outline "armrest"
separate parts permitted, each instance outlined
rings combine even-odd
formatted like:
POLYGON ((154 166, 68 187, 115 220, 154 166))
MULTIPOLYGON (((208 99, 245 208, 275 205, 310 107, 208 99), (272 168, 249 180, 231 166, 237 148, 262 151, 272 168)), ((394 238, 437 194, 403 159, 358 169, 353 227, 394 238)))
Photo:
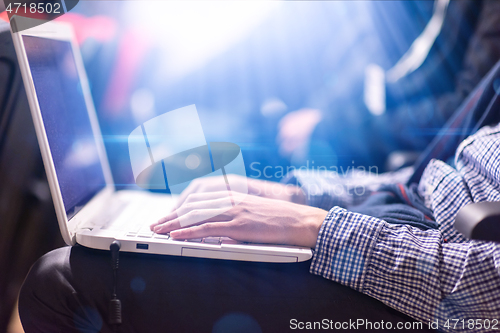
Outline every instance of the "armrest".
POLYGON ((454 227, 467 238, 472 239, 491 241, 500 242, 500 202, 480 202, 470 204, 461 208, 455 218, 454 227))

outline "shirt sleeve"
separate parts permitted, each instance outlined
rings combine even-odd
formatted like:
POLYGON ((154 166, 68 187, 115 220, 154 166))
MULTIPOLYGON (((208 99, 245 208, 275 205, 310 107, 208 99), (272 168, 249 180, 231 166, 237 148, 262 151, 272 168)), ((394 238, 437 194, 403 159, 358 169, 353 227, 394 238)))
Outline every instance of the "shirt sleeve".
MULTIPOLYGON (((311 273, 316 274, 348 286, 377 299, 389 306, 425 323, 439 321, 439 328, 445 331, 468 331, 467 325, 464 329, 454 329, 452 319, 465 319, 465 325, 468 319, 500 319, 500 248, 497 244, 484 242, 446 243, 439 229, 423 231, 406 225, 393 225, 379 219, 348 211, 339 207, 334 207, 325 218, 319 234, 311 266, 311 273)), ((483 331, 475 327, 474 331, 483 331)))

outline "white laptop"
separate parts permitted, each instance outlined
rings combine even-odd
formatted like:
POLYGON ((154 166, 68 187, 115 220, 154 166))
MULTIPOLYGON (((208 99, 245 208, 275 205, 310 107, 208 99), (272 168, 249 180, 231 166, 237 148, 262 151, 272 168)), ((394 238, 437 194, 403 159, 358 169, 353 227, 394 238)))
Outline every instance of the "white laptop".
POLYGON ((113 181, 81 56, 70 25, 50 22, 13 34, 13 38, 48 180, 62 236, 68 245, 79 244, 91 248, 107 250, 114 239, 121 242, 121 251, 262 262, 300 262, 312 258, 312 249, 286 246, 242 243, 223 237, 188 240, 171 240, 168 235, 153 234, 148 227, 172 209, 176 199, 171 196, 143 191, 115 191, 113 181))

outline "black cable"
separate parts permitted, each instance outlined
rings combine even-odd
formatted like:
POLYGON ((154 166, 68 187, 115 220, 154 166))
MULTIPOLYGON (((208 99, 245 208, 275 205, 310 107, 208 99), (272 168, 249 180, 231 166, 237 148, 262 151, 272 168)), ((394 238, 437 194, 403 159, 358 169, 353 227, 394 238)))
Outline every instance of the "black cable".
POLYGON ((115 240, 110 246, 110 249, 112 258, 113 280, 113 291, 112 298, 109 304, 109 324, 113 326, 114 332, 117 332, 117 328, 122 322, 121 307, 121 303, 117 296, 117 277, 119 265, 119 252, 121 245, 119 241, 115 240))

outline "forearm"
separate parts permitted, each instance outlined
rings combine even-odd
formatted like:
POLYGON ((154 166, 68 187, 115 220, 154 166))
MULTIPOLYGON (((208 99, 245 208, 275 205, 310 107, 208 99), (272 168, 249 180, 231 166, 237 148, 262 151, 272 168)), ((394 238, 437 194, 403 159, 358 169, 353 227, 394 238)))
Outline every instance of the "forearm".
POLYGON ((500 278, 496 267, 500 266, 500 247, 491 243, 445 243, 440 232, 436 230, 423 231, 404 225, 392 225, 375 218, 349 212, 337 207, 330 211, 320 230, 310 273, 316 274, 343 284, 369 295, 400 311, 426 323, 432 320, 440 319, 440 327, 446 330, 445 323, 446 319, 493 319, 500 317, 500 278))

